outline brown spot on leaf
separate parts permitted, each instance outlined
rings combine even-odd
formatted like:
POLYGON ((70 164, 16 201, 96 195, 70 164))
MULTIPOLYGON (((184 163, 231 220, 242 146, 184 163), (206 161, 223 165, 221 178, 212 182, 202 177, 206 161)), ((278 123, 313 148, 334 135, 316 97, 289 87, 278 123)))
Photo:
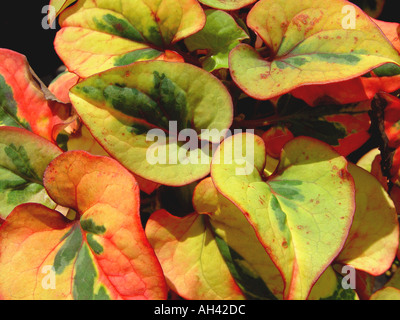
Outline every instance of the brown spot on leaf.
POLYGON ((338 176, 342 179, 347 179, 347 173, 344 169, 340 169, 342 170, 339 170, 337 174, 338 174, 338 176))

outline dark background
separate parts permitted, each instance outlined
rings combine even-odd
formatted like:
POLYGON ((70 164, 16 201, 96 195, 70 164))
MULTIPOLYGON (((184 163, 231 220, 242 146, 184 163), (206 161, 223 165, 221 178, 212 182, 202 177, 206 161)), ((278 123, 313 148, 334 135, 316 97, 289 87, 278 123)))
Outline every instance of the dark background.
MULTIPOLYGON (((27 57, 33 69, 42 80, 46 83, 56 75, 56 70, 62 64, 55 51, 53 45, 54 38, 56 33, 59 28, 58 23, 55 30, 50 29, 46 30, 42 28, 42 19, 46 16, 41 12, 42 7, 49 4, 49 0, 25 0, 21 1, 15 0, 3 0, 1 4, 0 13, 0 47, 14 50, 23 54, 27 57)), ((400 12, 399 7, 400 1, 396 0, 387 0, 384 9, 379 19, 394 22, 400 22, 400 12)))
POLYGON ((54 77, 57 69, 62 63, 55 51, 53 45, 54 37, 59 27, 56 22, 57 30, 50 29, 46 30, 42 28, 42 19, 46 16, 42 12, 42 7, 49 4, 50 0, 27 0, 19 1, 15 0, 11 1, 7 0, 1 2, 0 15, 0 47, 13 50, 25 55, 34 71, 44 82, 48 82, 50 77, 54 77))

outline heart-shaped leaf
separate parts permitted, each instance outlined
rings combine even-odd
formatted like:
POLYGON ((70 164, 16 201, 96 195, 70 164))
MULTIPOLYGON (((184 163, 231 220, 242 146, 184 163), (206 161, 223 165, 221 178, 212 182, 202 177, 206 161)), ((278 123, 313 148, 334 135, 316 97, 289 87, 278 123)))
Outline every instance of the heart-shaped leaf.
POLYGON ((218 9, 227 10, 237 10, 241 8, 251 4, 255 2, 257 0, 200 0, 198 1, 210 7, 218 9))
POLYGON ((356 195, 356 209, 353 221, 345 246, 336 261, 352 266, 357 269, 367 272, 375 276, 380 275, 389 269, 396 256, 397 249, 399 245, 399 229, 396 210, 392 200, 376 178, 366 171, 353 164, 349 163, 348 169, 355 181, 356 195))
POLYGON ((52 160, 63 152, 49 141, 24 129, 5 126, 0 128, 0 218, 5 219, 12 210, 17 206, 26 202, 31 202, 43 204, 51 208, 55 208, 56 204, 51 200, 44 189, 42 180, 45 169, 52 160))
POLYGON ((211 229, 206 221, 207 217, 194 213, 182 218, 175 217, 164 210, 160 210, 152 214, 146 225, 146 234, 155 251, 158 258, 163 268, 165 276, 170 288, 181 296, 187 299, 203 300, 244 299, 243 295, 233 279, 227 267, 219 250, 211 229))
POLYGON ((263 52, 257 51, 249 45, 241 44, 230 52, 230 68, 232 77, 242 90, 252 97, 263 101, 288 92, 300 86, 310 84, 318 84, 342 81, 357 77, 385 63, 400 64, 399 54, 381 31, 361 9, 344 0, 336 0, 328 2, 321 0, 317 1, 311 0, 302 1, 290 0, 261 0, 254 5, 247 18, 247 25, 262 38, 266 46, 263 52))
POLYGON ((345 242, 352 221, 355 208, 354 197, 354 183, 346 168, 347 164, 346 160, 322 142, 311 138, 299 137, 287 143, 283 149, 279 166, 272 176, 264 179, 263 172, 265 161, 265 148, 262 139, 248 134, 237 134, 225 140, 214 155, 211 172, 212 179, 218 190, 240 208, 254 228, 260 241, 282 274, 285 284, 284 299, 305 299, 318 278, 341 250, 345 242))
POLYGON ((61 14, 59 22, 62 28, 57 34, 55 40, 55 49, 70 71, 74 72, 83 77, 109 69, 115 66, 127 65, 136 61, 156 59, 163 56, 165 50, 178 41, 202 29, 205 23, 205 15, 202 8, 196 0, 170 0, 132 1, 121 3, 110 0, 101 1, 87 0, 81 0, 61 14))
POLYGON ((205 12, 207 19, 204 28, 195 34, 185 39, 185 43, 189 51, 202 50, 207 50, 207 55, 201 59, 204 70, 211 71, 222 68, 229 68, 228 58, 229 56, 229 52, 242 40, 249 38, 242 28, 241 29, 232 16, 223 11, 217 10, 206 10, 205 12))
POLYGON ((159 61, 138 62, 129 66, 115 68, 93 76, 82 81, 71 90, 70 98, 76 110, 93 135, 108 153, 120 161, 123 165, 134 173, 146 179, 162 184, 174 186, 184 185, 202 178, 209 173, 211 158, 209 141, 217 142, 221 140, 220 133, 229 128, 232 122, 232 101, 228 92, 221 82, 209 73, 190 64, 159 61), (213 132, 218 134, 213 137, 213 132))
POLYGON ((104 299, 166 299, 166 287, 161 268, 145 236, 139 215, 139 190, 136 182, 130 173, 112 158, 93 156, 83 151, 72 151, 64 153, 51 162, 44 174, 44 182, 47 191, 54 201, 61 205, 76 210, 78 216, 72 221, 67 219, 57 212, 38 204, 23 204, 14 209, 2 225, 0 231, 0 273, 8 276, 0 278, 0 296, 5 299, 75 299, 79 300, 104 299))

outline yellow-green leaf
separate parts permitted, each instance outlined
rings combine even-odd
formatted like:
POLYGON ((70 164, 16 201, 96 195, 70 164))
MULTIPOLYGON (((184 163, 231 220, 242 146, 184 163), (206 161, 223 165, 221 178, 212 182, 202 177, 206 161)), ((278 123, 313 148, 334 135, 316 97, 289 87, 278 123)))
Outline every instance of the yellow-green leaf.
POLYGON ((115 68, 93 76, 82 81, 71 90, 70 98, 76 110, 93 135, 106 151, 134 173, 148 180, 163 184, 174 186, 184 185, 202 178, 209 173, 212 154, 209 148, 209 141, 218 142, 222 138, 219 133, 229 128, 232 122, 232 100, 227 90, 219 80, 206 71, 188 64, 159 61, 136 62, 129 66, 115 68), (217 131, 217 141, 212 134, 212 130, 217 131))
POLYGON ((51 208, 55 208, 56 204, 51 200, 44 189, 42 180, 45 169, 52 160, 62 153, 60 149, 47 140, 24 129, 4 126, 0 128, 0 218, 5 219, 12 210, 17 206, 26 202, 30 202, 43 204, 51 208))
POLYGON ((83 77, 109 69, 115 66, 127 65, 136 61, 156 59, 162 56, 165 50, 178 41, 202 29, 205 23, 205 15, 202 8, 196 0, 146 0, 117 2, 112 0, 97 1, 93 0, 79 0, 76 4, 64 11, 60 16, 61 29, 57 34, 55 40, 55 49, 70 71, 74 72, 83 77))
POLYGON ((190 51, 201 50, 207 50, 207 55, 201 59, 202 64, 204 69, 210 72, 217 69, 224 68, 229 68, 228 57, 231 50, 242 40, 249 38, 245 32, 236 22, 232 16, 225 12, 220 10, 206 10, 205 12, 207 19, 204 28, 195 34, 185 39, 185 44, 190 51))
POLYGON ((230 10, 237 10, 241 8, 251 4, 255 2, 257 0, 200 0, 198 1, 210 7, 217 8, 215 9, 230 10))
POLYGON ((230 268, 232 274, 239 286, 248 299, 281 299, 283 295, 283 281, 280 273, 259 241, 254 230, 243 214, 234 204, 224 197, 218 192, 210 178, 206 178, 198 184, 193 195, 193 205, 198 213, 206 215, 212 227, 221 251, 226 261, 230 268))
POLYGON ((356 191, 356 209, 352 225, 345 245, 342 251, 336 260, 344 264, 350 265, 355 268, 369 273, 376 276, 381 275, 390 268, 396 256, 397 249, 399 245, 399 228, 396 210, 393 202, 378 180, 368 172, 353 164, 349 163, 348 169, 354 180, 356 191))
POLYGON ((320 277, 313 287, 311 291, 308 299, 311 300, 358 300, 358 296, 354 290, 350 288, 344 289, 342 283, 343 277, 337 274, 331 266, 329 266, 320 277))
POLYGON ((386 287, 384 288, 379 290, 373 294, 370 298, 370 300, 400 300, 400 290, 392 287, 386 287))
POLYGON ((399 65, 400 61, 399 54, 381 31, 361 9, 344 0, 322 1, 308 0, 304 1, 290 0, 261 0, 254 5, 247 18, 247 25, 264 40, 265 46, 257 51, 249 45, 241 44, 231 51, 230 58, 230 68, 233 79, 247 94, 257 99, 264 100, 286 93, 295 88, 303 85, 328 83, 341 81, 357 77, 375 68, 387 63, 399 65))
POLYGON ((267 178, 262 174, 265 161, 265 147, 261 138, 247 134, 238 134, 225 140, 214 155, 211 172, 212 179, 218 190, 240 208, 254 228, 259 239, 281 273, 285 284, 284 299, 306 299, 312 287, 318 278, 342 249, 349 231, 355 209, 354 196, 354 182, 346 169, 347 161, 325 144, 311 138, 299 137, 287 143, 282 152, 279 166, 272 176, 267 178))
POLYGON ((218 248, 212 232, 206 221, 207 217, 194 213, 182 218, 175 217, 164 210, 160 210, 152 214, 146 225, 146 234, 155 251, 158 258, 161 264, 169 287, 175 292, 186 299, 199 300, 212 300, 243 299, 244 297, 231 275, 218 248))

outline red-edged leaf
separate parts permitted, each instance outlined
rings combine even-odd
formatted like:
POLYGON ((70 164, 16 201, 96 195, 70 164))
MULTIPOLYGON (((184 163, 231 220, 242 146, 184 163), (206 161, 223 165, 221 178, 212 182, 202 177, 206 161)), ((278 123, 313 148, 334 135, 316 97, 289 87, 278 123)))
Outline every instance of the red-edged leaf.
POLYGON ((399 76, 385 77, 378 77, 374 76, 368 77, 359 77, 341 82, 319 85, 304 86, 294 89, 291 93, 296 97, 303 100, 313 106, 318 104, 323 99, 327 97, 336 101, 337 103, 342 104, 353 103, 372 99, 376 93, 382 91, 390 93, 400 89, 400 74, 399 76))
POLYGON ((127 65, 137 61, 150 60, 183 61, 182 57, 174 51, 173 45, 179 41, 201 30, 204 26, 206 18, 202 8, 196 0, 150 0, 128 1, 121 4, 112 0, 101 1, 85 0, 77 3, 63 12, 60 16, 59 22, 62 28, 57 34, 55 40, 55 49, 69 70, 83 77, 87 77, 96 73, 118 66, 127 65))
POLYGON ((69 116, 69 108, 53 99, 47 97, 46 89, 41 86, 38 79, 30 68, 29 64, 25 56, 14 51, 6 49, 0 49, 0 125, 13 126, 27 129, 49 140, 53 140, 53 127, 69 116))
POLYGON ((266 150, 267 154, 274 158, 279 158, 282 149, 286 142, 291 140, 295 137, 288 128, 282 127, 272 127, 265 132, 262 136, 266 146, 266 150))
POLYGON ((266 100, 289 92, 298 87, 305 85, 329 83, 342 81, 361 76, 373 69, 388 63, 398 66, 400 62, 399 54, 379 29, 361 9, 344 0, 325 1, 305 0, 301 1, 291 0, 261 0, 254 5, 247 17, 247 25, 262 38, 265 44, 264 50, 257 50, 246 44, 240 44, 231 51, 229 60, 231 75, 237 85, 246 93, 255 99, 266 100), (342 12, 345 6, 351 7, 355 15, 356 27, 348 28, 343 24, 346 14, 342 12))
POLYGON ((8 277, 0 277, 0 296, 6 299, 146 299, 166 299, 166 287, 161 268, 144 233, 139 214, 139 189, 135 180, 130 173, 117 162, 111 158, 94 156, 82 151, 71 151, 61 155, 51 162, 44 174, 44 182, 46 190, 55 202, 66 207, 73 208, 77 213, 75 220, 68 220, 60 214, 41 205, 25 204, 17 207, 2 225, 0 231, 0 273, 8 277), (55 288, 49 288, 53 283, 55 288))
POLYGON ((67 71, 62 73, 50 83, 49 87, 48 87, 51 92, 55 95, 57 99, 65 103, 70 103, 69 94, 69 90, 78 82, 79 78, 80 77, 75 74, 67 71))
POLYGON ((204 299, 208 300, 237 299, 243 299, 243 295, 230 273, 219 250, 212 231, 205 217, 196 213, 191 214, 181 218, 174 216, 163 210, 159 210, 152 214, 146 226, 146 233, 162 265, 168 283, 171 289, 184 298, 197 300, 204 299))

